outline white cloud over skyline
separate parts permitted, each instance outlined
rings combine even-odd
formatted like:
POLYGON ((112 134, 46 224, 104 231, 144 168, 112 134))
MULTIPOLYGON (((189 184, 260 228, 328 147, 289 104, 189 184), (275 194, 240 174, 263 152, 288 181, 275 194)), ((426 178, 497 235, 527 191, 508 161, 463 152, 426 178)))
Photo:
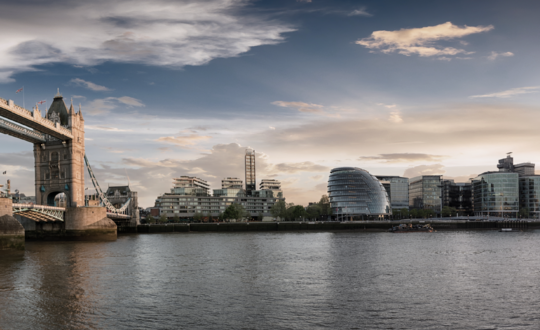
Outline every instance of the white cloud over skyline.
POLYGON ((79 66, 90 66, 109 61, 131 63, 140 63, 179 68, 186 65, 203 65, 216 58, 233 57, 248 51, 253 47, 283 42, 283 33, 293 31, 290 26, 259 16, 236 15, 248 2, 240 0, 175 1, 169 0, 120 0, 112 2, 103 0, 88 2, 72 2, 65 0, 55 0, 45 2, 34 1, 31 5, 15 2, 3 3, 0 15, 0 31, 10 31, 9 35, 3 35, 3 41, 0 47, 0 82, 10 82, 14 73, 36 70, 36 66, 53 63, 69 63, 79 66))
POLYGON ((81 86, 82 86, 93 91, 111 91, 111 89, 107 88, 108 87, 98 85, 94 83, 78 78, 75 78, 70 81, 70 82, 76 85, 81 86))
POLYGON ((509 98, 514 96, 523 94, 536 93, 540 90, 540 86, 531 86, 529 87, 525 87, 515 88, 499 92, 487 94, 470 96, 470 98, 509 98))
POLYGON ((403 55, 409 56, 415 54, 424 57, 446 55, 456 55, 461 53, 468 54, 472 53, 464 50, 452 47, 440 47, 433 44, 437 41, 455 39, 478 33, 490 31, 494 28, 492 25, 486 26, 468 26, 460 27, 449 22, 434 26, 430 26, 419 28, 402 29, 394 31, 388 31, 382 30, 373 32, 370 37, 356 41, 356 43, 370 49, 379 49, 384 53, 389 53, 396 52, 403 55))

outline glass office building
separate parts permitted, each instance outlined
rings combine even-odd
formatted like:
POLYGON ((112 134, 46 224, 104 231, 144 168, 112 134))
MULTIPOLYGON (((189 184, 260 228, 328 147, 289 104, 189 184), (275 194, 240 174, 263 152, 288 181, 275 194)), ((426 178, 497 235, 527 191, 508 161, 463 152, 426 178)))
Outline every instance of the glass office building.
POLYGON ((342 167, 331 170, 328 183, 328 192, 331 206, 334 214, 338 219, 355 220, 363 219, 364 216, 375 216, 379 217, 391 214, 390 203, 388 195, 381 182, 367 171, 363 169, 352 167, 342 167))
POLYGON ((540 219, 540 176, 534 175, 532 176, 519 177, 520 203, 520 209, 527 213, 529 218, 540 219))
POLYGON ((472 180, 473 198, 473 207, 475 215, 480 216, 516 217, 519 211, 519 177, 518 173, 506 172, 487 172, 480 175, 472 180))
POLYGON ((435 213, 440 214, 442 206, 441 175, 424 175, 409 179, 409 205, 411 209, 432 209, 435 213))
POLYGON ((407 178, 396 176, 376 176, 377 179, 381 181, 390 183, 390 189, 389 194, 391 209, 409 209, 409 179, 407 178))

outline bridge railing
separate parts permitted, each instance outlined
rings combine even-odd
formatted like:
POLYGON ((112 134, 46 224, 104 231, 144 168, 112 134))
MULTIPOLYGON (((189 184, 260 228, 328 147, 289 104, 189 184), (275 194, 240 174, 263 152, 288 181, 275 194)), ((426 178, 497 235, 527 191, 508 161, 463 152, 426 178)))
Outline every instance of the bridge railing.
POLYGON ((31 203, 13 203, 13 208, 15 208, 22 209, 20 208, 27 209, 45 210, 58 211, 65 211, 65 208, 61 207, 57 207, 44 205, 39 205, 31 203))

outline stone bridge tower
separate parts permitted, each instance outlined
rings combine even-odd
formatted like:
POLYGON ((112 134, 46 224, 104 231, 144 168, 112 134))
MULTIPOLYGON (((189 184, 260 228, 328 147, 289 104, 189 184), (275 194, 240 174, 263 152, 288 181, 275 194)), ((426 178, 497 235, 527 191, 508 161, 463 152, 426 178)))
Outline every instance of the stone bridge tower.
MULTIPOLYGON (((84 206, 84 157, 85 153, 84 136, 84 120, 79 106, 79 112, 75 113, 72 102, 68 110, 62 96, 58 91, 47 113, 47 118, 72 131, 73 139, 64 141, 47 135, 47 142, 40 144, 34 143, 36 204, 45 205, 54 205, 54 199, 57 194, 62 193, 66 194, 66 207, 84 206)), ((39 112, 36 105, 35 111, 39 112)))

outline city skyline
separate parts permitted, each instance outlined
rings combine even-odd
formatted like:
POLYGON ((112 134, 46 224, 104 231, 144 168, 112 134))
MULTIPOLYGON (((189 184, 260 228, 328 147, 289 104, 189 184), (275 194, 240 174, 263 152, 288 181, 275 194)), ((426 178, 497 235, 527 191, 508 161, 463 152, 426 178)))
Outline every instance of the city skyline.
MULTIPOLYGON (((0 50, 0 96, 23 105, 23 93, 14 93, 24 86, 24 102, 27 109, 43 99, 49 107, 58 87, 67 102, 81 103, 86 127, 86 150, 101 185, 125 184, 129 175, 132 189, 138 191, 141 206, 151 206, 156 197, 169 189, 172 177, 186 175, 200 177, 216 188, 224 177, 243 177, 245 147, 256 149, 257 178, 280 178, 287 201, 304 205, 325 195, 329 169, 342 166, 360 167, 374 174, 412 177, 422 174, 439 174, 462 181, 488 170, 495 170, 495 161, 507 152, 513 151, 517 162, 540 162, 534 141, 538 134, 534 123, 538 116, 538 77, 535 58, 537 47, 535 8, 540 5, 530 0, 512 4, 502 1, 454 2, 441 5, 421 0, 408 5, 397 1, 215 1, 200 2, 136 1, 97 2, 89 6, 79 2, 65 7, 65 1, 25 4, 3 2, 0 25, 10 32, 0 50)), ((0 166, 15 187, 29 195, 34 194, 32 144, 0 134, 0 166)))

